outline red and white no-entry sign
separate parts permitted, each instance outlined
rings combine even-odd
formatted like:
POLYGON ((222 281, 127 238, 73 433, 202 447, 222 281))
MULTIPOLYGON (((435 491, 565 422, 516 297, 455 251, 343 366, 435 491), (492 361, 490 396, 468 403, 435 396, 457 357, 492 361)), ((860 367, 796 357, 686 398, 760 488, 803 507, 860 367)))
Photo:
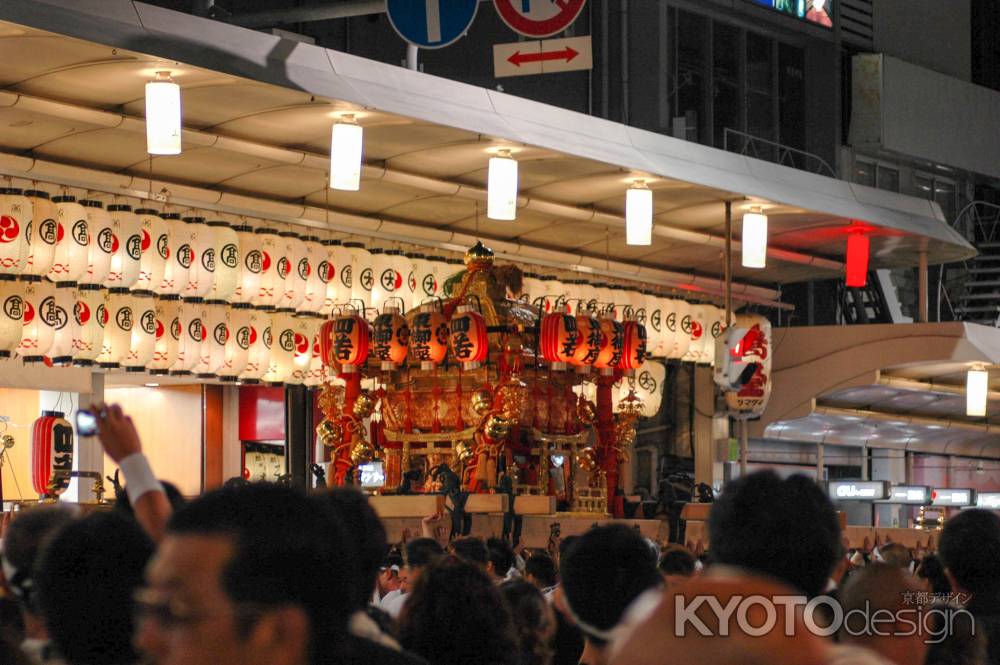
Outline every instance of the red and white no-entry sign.
POLYGON ((510 28, 521 35, 537 38, 547 37, 562 32, 574 22, 581 12, 587 0, 493 0, 499 15, 510 28))

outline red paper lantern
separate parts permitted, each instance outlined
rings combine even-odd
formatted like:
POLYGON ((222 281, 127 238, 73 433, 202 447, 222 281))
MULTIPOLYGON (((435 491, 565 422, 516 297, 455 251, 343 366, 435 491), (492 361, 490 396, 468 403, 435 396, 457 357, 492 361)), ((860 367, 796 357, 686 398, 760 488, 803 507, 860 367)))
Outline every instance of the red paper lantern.
POLYGON ((561 370, 566 368, 566 364, 572 362, 580 340, 577 319, 573 316, 562 313, 550 313, 543 317, 540 328, 539 341, 539 350, 543 358, 553 364, 552 369, 561 370))
POLYGON ((862 229, 852 229, 848 236, 846 258, 846 286, 859 288, 866 286, 869 267, 870 238, 862 229))
POLYGON ((647 335, 645 326, 635 321, 626 321, 623 325, 624 344, 620 361, 618 367, 623 370, 628 371, 639 369, 644 364, 647 348, 647 335))
POLYGON ((406 361, 410 336, 410 330, 406 321, 395 308, 386 308, 386 312, 376 317, 372 327, 373 335, 373 349, 374 355, 381 363, 381 370, 395 370, 406 361))
POLYGON ((62 493, 69 485, 73 462, 73 429, 62 413, 54 411, 44 411, 32 426, 32 439, 31 454, 33 487, 36 493, 47 496, 56 496, 62 493))
POLYGON ((595 317, 581 314, 576 316, 578 335, 578 344, 570 362, 574 365, 581 368, 588 368, 595 363, 600 353, 603 337, 600 323, 595 317))
POLYGON ((421 362, 421 369, 430 370, 442 362, 446 358, 449 342, 449 327, 448 322, 444 315, 438 311, 417 313, 414 317, 409 343, 412 356, 421 362))
POLYGON ((321 330, 321 350, 324 361, 327 365, 335 368, 339 367, 343 373, 354 373, 357 367, 365 364, 369 355, 370 334, 368 322, 358 314, 345 314, 325 323, 321 330))
POLYGON ((620 364, 624 348, 625 331, 622 323, 610 318, 601 318, 600 327, 602 336, 601 349, 593 365, 599 369, 606 370, 604 374, 609 373, 620 364))
POLYGON ((482 315, 475 311, 468 304, 459 307, 455 315, 450 322, 450 345, 454 356, 458 361, 463 363, 463 368, 467 370, 475 369, 488 355, 488 344, 487 327, 482 315))

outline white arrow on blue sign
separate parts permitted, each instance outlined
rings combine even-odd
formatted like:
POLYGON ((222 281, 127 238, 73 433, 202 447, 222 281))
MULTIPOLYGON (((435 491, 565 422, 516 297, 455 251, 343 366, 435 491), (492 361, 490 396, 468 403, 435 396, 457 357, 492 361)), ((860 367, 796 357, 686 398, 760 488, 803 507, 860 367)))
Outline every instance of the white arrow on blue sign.
POLYGON ((445 47, 455 42, 465 34, 473 22, 478 8, 479 0, 387 0, 386 4, 388 17, 394 29, 404 40, 421 48, 430 49, 445 47))

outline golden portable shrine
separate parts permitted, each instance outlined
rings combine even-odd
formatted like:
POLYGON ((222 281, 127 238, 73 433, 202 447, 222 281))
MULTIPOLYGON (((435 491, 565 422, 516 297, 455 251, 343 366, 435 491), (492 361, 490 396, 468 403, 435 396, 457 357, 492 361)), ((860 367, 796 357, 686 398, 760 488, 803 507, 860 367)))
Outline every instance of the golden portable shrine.
POLYGON ((566 511, 621 515, 621 501, 616 501, 620 466, 627 458, 642 405, 634 390, 629 390, 614 411, 612 387, 624 379, 629 383, 646 356, 646 329, 625 311, 624 321, 615 320, 601 303, 558 301, 552 312, 521 299, 521 272, 514 266, 496 266, 492 251, 479 242, 465 254, 465 269, 445 283, 446 299, 426 303, 404 315, 388 301, 372 322, 350 307, 325 323, 320 332, 321 355, 343 384, 326 384, 319 399, 324 417, 316 432, 329 452, 333 484, 344 485, 356 467, 377 458, 384 463, 386 492, 421 493, 453 492, 553 496, 566 511), (362 390, 362 379, 375 387, 362 390))

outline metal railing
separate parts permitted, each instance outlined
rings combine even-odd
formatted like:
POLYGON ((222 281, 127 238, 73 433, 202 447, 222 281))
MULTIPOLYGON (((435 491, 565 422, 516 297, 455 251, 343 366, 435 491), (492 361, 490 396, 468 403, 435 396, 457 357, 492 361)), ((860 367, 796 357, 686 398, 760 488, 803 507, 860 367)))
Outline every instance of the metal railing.
POLYGON ((836 171, 823 159, 817 155, 727 127, 724 130, 724 150, 798 169, 830 177, 837 178, 836 171))
MULTIPOLYGON (((955 217, 952 226, 965 238, 977 248, 984 243, 1000 243, 1000 205, 985 201, 977 201, 968 202, 955 217)), ((964 320, 963 312, 957 312, 956 305, 969 284, 969 271, 971 260, 944 265, 939 272, 938 289, 938 320, 942 320, 941 315, 943 306, 950 313, 952 320, 964 320)))

